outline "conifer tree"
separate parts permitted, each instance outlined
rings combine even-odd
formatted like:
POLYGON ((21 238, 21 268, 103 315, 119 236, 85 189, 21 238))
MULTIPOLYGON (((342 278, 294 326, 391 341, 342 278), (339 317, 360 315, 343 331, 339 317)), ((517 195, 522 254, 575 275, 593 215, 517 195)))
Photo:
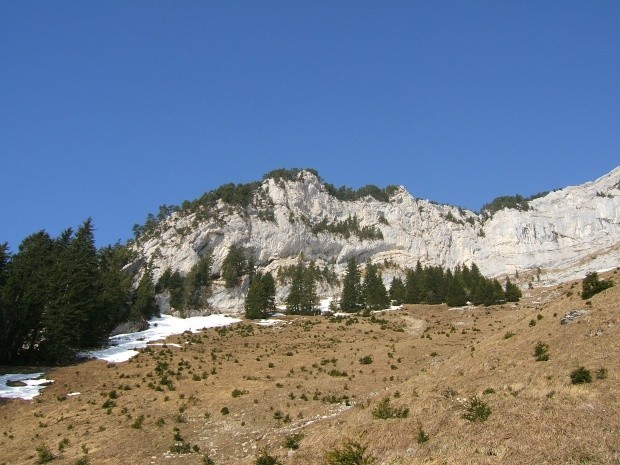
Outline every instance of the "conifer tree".
POLYGON ((247 262, 243 248, 235 244, 231 245, 222 265, 221 273, 227 288, 231 288, 239 285, 241 276, 243 275, 246 270, 247 262))
POLYGON ((100 302, 99 306, 102 310, 103 325, 102 336, 106 337, 115 326, 128 319, 131 305, 131 286, 133 276, 128 272, 123 270, 124 266, 130 261, 130 254, 126 247, 119 244, 105 247, 98 251, 101 278, 101 289, 99 297, 100 302))
POLYGON ((316 290, 316 280, 317 270, 313 261, 311 262, 309 267, 304 271, 302 279, 302 292, 300 309, 302 314, 312 314, 316 313, 315 310, 318 306, 319 302, 316 290))
POLYGON ((363 295, 361 283, 361 278, 356 259, 353 257, 348 261, 347 270, 343 282, 343 286, 342 295, 340 301, 340 307, 342 311, 349 312, 355 312, 361 309, 363 305, 363 295))
POLYGON ((200 308, 206 305, 211 281, 212 254, 211 250, 207 250, 203 256, 192 268, 184 280, 184 296, 183 300, 186 309, 191 309, 200 308))
POLYGON ((245 302, 245 317, 251 319, 261 319, 266 317, 265 304, 266 298, 265 293, 265 289, 261 273, 256 273, 250 284, 245 302))
POLYGON ((53 360, 69 360, 77 350, 88 347, 94 347, 102 341, 104 327, 99 297, 101 287, 97 253, 94 243, 94 235, 92 221, 89 217, 72 238, 69 229, 62 234, 57 242, 59 253, 52 280, 52 295, 47 304, 47 310, 43 317, 43 325, 46 329, 41 351, 53 360))
POLYGON ((406 291, 405 286, 401 278, 394 277, 390 286, 389 293, 391 300, 393 300, 396 305, 401 305, 405 300, 406 291))
POLYGON ((507 302, 518 302, 522 295, 521 291, 517 285, 512 283, 508 277, 505 286, 505 298, 507 302))
POLYGON ((450 273, 446 273, 446 298, 445 300, 448 306, 453 307, 458 307, 466 305, 467 301, 467 296, 465 291, 464 286, 460 278, 460 273, 455 271, 455 274, 450 273))
POLYGON ((294 269, 293 271, 290 290, 286 300, 287 308, 287 312, 294 314, 298 314, 301 312, 303 293, 303 283, 305 268, 303 263, 299 263, 294 269))
POLYGON ((405 298, 404 302, 410 304, 416 304, 421 303, 422 299, 422 292, 421 287, 422 275, 423 271, 419 262, 415 270, 409 269, 406 274, 405 287, 405 298))
POLYGON ((265 310, 272 311, 276 310, 275 302, 276 290, 276 283, 273 275, 269 272, 262 275, 261 282, 264 292, 264 306, 265 310))
POLYGON ((4 288, 4 296, 5 306, 3 310, 3 323, 0 329, 0 364, 12 364, 16 363, 27 354, 31 353, 41 343, 43 330, 42 318, 50 297, 50 286, 54 267, 57 260, 55 241, 45 232, 40 231, 25 238, 19 246, 18 251, 7 265, 4 288))
POLYGON ((270 273, 262 274, 257 272, 251 281, 245 303, 245 314, 247 318, 256 319, 265 318, 268 310, 275 310, 275 281, 270 273))
POLYGON ((155 299, 155 289, 153 284, 151 268, 149 264, 146 268, 140 280, 135 292, 135 299, 131 311, 130 316, 133 321, 145 321, 159 314, 155 299))
POLYGON ((363 287, 365 307, 372 310, 388 308, 390 304, 386 289, 381 278, 381 275, 376 265, 369 262, 366 265, 366 272, 363 287))

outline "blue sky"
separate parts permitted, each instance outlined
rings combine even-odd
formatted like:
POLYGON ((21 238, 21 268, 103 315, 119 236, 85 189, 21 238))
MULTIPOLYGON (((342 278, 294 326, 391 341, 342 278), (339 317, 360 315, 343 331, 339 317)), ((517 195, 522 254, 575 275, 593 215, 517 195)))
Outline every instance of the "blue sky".
POLYGON ((0 193, 5 211, 0 226, 0 242, 8 241, 13 251, 25 236, 43 228, 54 236, 67 227, 76 227, 90 215, 94 221, 98 246, 130 238, 133 223, 140 223, 161 204, 179 204, 227 182, 247 183, 278 167, 313 167, 330 183, 349 186, 403 184, 414 196, 475 209, 499 195, 530 194, 596 179, 620 164, 620 2, 614 1, 306 1, 18 1, 0 0, 0 193))

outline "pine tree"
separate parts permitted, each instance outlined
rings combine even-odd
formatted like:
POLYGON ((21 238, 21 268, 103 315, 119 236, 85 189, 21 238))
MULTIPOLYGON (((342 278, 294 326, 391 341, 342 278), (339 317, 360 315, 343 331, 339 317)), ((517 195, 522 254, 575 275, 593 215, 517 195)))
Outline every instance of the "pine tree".
POLYGON ((184 293, 183 301, 186 309, 194 309, 204 307, 207 303, 207 299, 209 294, 211 279, 212 253, 210 249, 204 255, 192 268, 184 280, 184 293))
POLYGON ((297 314, 301 313, 303 293, 303 283, 305 268, 303 263, 299 263, 294 269, 293 271, 290 290, 286 300, 287 308, 287 313, 297 314))
POLYGON ((392 301, 394 301, 395 305, 400 305, 404 302, 406 293, 406 289, 404 283, 400 278, 394 277, 389 290, 389 294, 392 301))
POLYGON ((41 342, 43 333, 42 318, 50 296, 50 286, 55 264, 57 260, 55 242, 46 232, 40 231, 25 238, 19 246, 18 251, 7 264, 7 273, 5 277, 3 319, 0 329, 0 364, 15 364, 27 354, 31 353, 41 342))
POLYGON ((142 276, 136 289, 134 302, 131 309, 130 316, 131 320, 136 321, 145 321, 159 314, 159 311, 155 299, 155 289, 153 284, 151 267, 147 266, 142 276))
POLYGON ((230 247, 222 265, 222 269, 221 271, 222 277, 225 281, 225 285, 228 289, 239 285, 241 276, 246 272, 247 262, 243 248, 233 243, 230 247))
POLYGON ((119 244, 102 248, 98 253, 101 278, 101 289, 99 297, 99 306, 102 310, 102 314, 104 327, 102 331, 102 336, 107 336, 114 327, 120 323, 128 319, 131 305, 131 293, 132 275, 123 269, 126 264, 130 262, 130 253, 126 247, 119 244))
POLYGON ((316 313, 316 309, 319 303, 318 296, 316 290, 316 279, 317 269, 312 261, 310 265, 305 271, 302 278, 302 288, 301 303, 300 307, 301 313, 307 315, 316 313))
POLYGON ((464 286, 460 278, 460 272, 457 270, 454 275, 451 273, 446 273, 446 298, 445 300, 448 306, 453 307, 458 307, 466 305, 467 301, 467 296, 465 291, 464 286))
POLYGON ((260 319, 265 318, 266 314, 265 301, 266 301, 265 288, 261 273, 256 273, 250 284, 245 302, 245 317, 251 319, 260 319))
POLYGON ((404 302, 408 304, 417 304, 421 303, 422 299, 421 290, 421 283, 423 271, 419 262, 415 270, 409 269, 406 274, 405 287, 405 298, 404 302))
POLYGON ((275 302, 276 290, 276 285, 275 280, 270 272, 268 272, 262 275, 261 282, 264 292, 264 309, 270 311, 276 310, 275 302))
POLYGON ((268 310, 275 310, 275 291, 276 293, 275 281, 270 273, 262 274, 257 272, 251 281, 245 303, 245 313, 247 318, 256 319, 265 318, 268 310))
POLYGON ((342 295, 340 301, 340 307, 342 311, 349 312, 355 312, 361 309, 363 305, 363 297, 360 274, 356 260, 353 256, 348 262, 347 269, 343 282, 342 295))
POLYGON ((377 266, 369 262, 366 265, 366 272, 363 287, 365 307, 372 310, 388 308, 390 304, 386 289, 381 278, 381 275, 378 270, 377 266))
POLYGON ((505 300, 508 302, 518 302, 522 295, 521 291, 517 285, 512 283, 508 277, 505 286, 505 300))

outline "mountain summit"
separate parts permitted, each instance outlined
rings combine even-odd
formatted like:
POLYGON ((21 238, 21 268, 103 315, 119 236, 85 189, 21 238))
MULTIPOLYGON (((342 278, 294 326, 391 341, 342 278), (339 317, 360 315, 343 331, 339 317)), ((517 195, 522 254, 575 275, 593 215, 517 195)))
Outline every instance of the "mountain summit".
MULTIPOLYGON (((346 188, 337 189, 323 181, 315 170, 277 170, 265 175, 262 181, 243 185, 227 184, 177 208, 168 207, 157 219, 151 216, 145 225, 138 228, 133 246, 138 258, 135 265, 151 262, 155 280, 167 269, 185 274, 210 249, 213 259, 213 273, 219 274, 229 249, 234 246, 250 250, 257 270, 274 272, 303 259, 341 275, 349 258, 385 265, 393 276, 406 267, 413 268, 417 263, 453 268, 460 264, 476 263, 483 274, 491 277, 516 279, 524 285, 530 282, 547 284, 583 276, 586 272, 615 267, 620 257, 620 166, 595 181, 558 190, 527 199, 520 197, 501 197, 486 205, 480 213, 416 198, 402 187, 390 186, 384 189, 366 186, 356 191, 346 188)), ((244 290, 233 291, 216 288, 210 302, 216 310, 240 309, 244 290)))

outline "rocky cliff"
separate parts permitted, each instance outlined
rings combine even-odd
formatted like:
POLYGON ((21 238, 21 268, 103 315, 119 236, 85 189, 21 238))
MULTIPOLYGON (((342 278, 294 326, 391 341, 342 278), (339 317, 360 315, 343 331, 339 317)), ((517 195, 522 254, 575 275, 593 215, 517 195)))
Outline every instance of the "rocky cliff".
MULTIPOLYGON (((512 208, 478 214, 474 212, 415 198, 402 187, 391 189, 385 199, 379 200, 370 195, 354 200, 342 200, 312 171, 296 170, 293 177, 268 177, 255 185, 246 204, 234 205, 219 199, 208 206, 178 209, 133 243, 141 263, 152 259, 155 280, 167 267, 185 274, 209 248, 214 259, 213 272, 218 272, 230 246, 235 244, 252 250, 259 269, 274 272, 283 266, 296 263, 299 258, 332 268, 337 273, 342 273, 349 257, 388 265, 384 277, 417 263, 449 267, 476 262, 483 274, 491 277, 516 276, 524 285, 529 281, 545 284, 581 276, 590 271, 618 266, 620 255, 620 167, 595 181, 555 191, 512 208)), ((232 310, 242 308, 243 290, 229 293, 216 285, 212 303, 215 309, 232 310)))

